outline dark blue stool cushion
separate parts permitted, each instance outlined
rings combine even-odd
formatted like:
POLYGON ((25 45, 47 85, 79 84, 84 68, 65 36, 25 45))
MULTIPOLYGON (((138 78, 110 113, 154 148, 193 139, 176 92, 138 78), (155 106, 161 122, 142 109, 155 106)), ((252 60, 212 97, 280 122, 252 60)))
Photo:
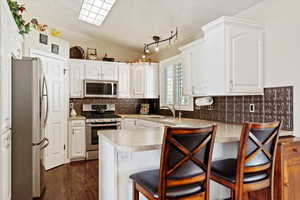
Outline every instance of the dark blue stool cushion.
MULTIPOLYGON (((158 198, 159 177, 159 170, 148 170, 150 171, 145 171, 134 174, 129 177, 141 186, 150 193, 156 198, 158 198)), ((167 197, 172 198, 176 198, 195 194, 201 191, 202 189, 199 182, 198 184, 192 184, 184 186, 168 188, 167 191, 167 197)))
MULTIPOLYGON (((237 159, 230 158, 232 159, 228 159, 216 161, 212 162, 212 169, 211 173, 214 175, 224 179, 231 182, 235 182, 236 172, 237 159)), ((244 174, 244 183, 249 183, 259 181, 264 179, 268 177, 268 174, 263 172, 264 173, 258 172, 260 173, 250 173, 244 174)))

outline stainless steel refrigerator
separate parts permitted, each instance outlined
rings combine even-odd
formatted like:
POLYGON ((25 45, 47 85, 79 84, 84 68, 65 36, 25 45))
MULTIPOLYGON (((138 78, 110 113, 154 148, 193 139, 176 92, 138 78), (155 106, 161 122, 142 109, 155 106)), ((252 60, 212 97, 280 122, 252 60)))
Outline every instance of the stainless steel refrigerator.
POLYGON ((47 90, 47 83, 38 58, 24 58, 22 59, 13 59, 12 63, 12 132, 13 130, 12 139, 12 200, 25 200, 40 197, 45 189, 44 178, 44 169, 42 164, 43 150, 49 145, 49 141, 45 136, 44 128, 47 122, 49 108, 47 90))

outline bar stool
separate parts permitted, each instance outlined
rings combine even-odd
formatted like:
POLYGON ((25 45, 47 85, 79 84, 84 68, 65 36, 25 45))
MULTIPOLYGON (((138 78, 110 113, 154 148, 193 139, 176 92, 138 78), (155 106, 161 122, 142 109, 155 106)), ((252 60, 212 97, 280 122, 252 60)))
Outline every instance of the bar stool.
POLYGON ((146 171, 134 174, 129 177, 133 180, 133 200, 139 200, 139 193, 142 193, 147 199, 154 200, 178 199, 183 200, 202 199, 209 200, 209 188, 212 154, 217 125, 204 128, 177 128, 166 127, 165 130, 160 163, 160 169, 146 171))
POLYGON ((218 183, 231 189, 231 199, 236 200, 242 200, 244 195, 249 195, 249 192, 263 189, 270 188, 271 192, 271 200, 273 200, 274 176, 275 157, 281 124, 281 122, 275 122, 273 123, 245 123, 242 130, 237 159, 227 159, 213 162, 212 167, 211 178, 218 183))

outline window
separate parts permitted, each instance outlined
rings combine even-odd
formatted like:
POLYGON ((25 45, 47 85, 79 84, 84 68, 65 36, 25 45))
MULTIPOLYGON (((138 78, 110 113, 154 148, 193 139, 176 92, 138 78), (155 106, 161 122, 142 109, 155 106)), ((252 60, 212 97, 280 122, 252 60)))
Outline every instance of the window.
POLYGON ((184 72, 183 65, 180 59, 177 59, 170 62, 162 63, 161 66, 161 76, 160 86, 161 96, 160 101, 161 106, 166 105, 175 105, 176 109, 179 110, 193 110, 193 98, 189 96, 184 96, 182 90, 183 92, 183 80, 184 72))
POLYGON ((175 72, 176 76, 175 79, 175 83, 177 91, 175 92, 176 96, 176 101, 180 109, 180 106, 188 106, 189 104, 189 97, 187 96, 183 96, 182 92, 183 90, 183 66, 182 64, 178 64, 176 65, 175 66, 175 72))
POLYGON ((174 69, 172 65, 170 65, 166 67, 164 71, 165 77, 165 91, 164 96, 165 104, 175 104, 174 91, 175 91, 174 89, 175 85, 174 80, 175 75, 174 73, 174 69))

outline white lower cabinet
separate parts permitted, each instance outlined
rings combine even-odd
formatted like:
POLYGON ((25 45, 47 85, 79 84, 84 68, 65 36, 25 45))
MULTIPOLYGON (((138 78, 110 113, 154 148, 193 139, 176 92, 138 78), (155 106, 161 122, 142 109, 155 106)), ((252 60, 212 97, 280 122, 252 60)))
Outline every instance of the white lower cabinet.
POLYGON ((69 135, 69 142, 70 156, 70 160, 84 160, 86 156, 86 143, 85 124, 84 126, 85 122, 84 120, 73 120, 70 122, 69 135))
POLYGON ((0 136, 0 199, 3 200, 10 200, 11 198, 11 150, 11 131, 9 130, 0 136))
POLYGON ((154 122, 146 120, 137 120, 137 127, 142 128, 154 128, 163 127, 164 125, 164 124, 156 122, 154 122))
POLYGON ((126 118, 122 119, 121 129, 129 129, 136 128, 136 122, 137 120, 135 119, 126 118))

